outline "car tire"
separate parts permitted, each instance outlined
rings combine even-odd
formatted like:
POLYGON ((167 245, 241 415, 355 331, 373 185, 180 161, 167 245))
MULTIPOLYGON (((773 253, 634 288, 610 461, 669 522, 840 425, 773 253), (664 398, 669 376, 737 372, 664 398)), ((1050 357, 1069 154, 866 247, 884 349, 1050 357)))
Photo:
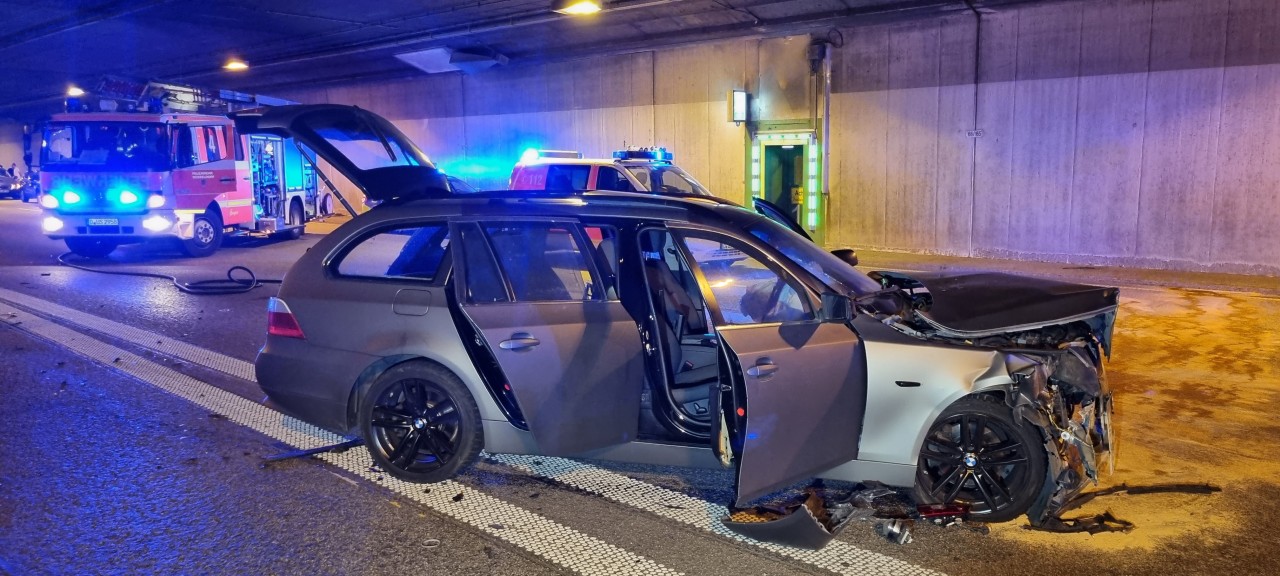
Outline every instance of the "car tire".
POLYGON ((1040 492, 1045 481, 1047 462, 1045 443, 1040 432, 1031 424, 1015 417, 1009 407, 993 398, 985 396, 972 396, 961 399, 946 409, 930 427, 918 457, 915 491, 917 501, 923 504, 960 504, 969 506, 971 519, 987 522, 1001 522, 1015 519, 1025 513, 1040 492))
POLYGON ((483 434, 479 412, 475 402, 463 383, 452 373, 440 366, 422 361, 412 361, 397 365, 384 372, 362 396, 359 411, 360 429, 374 462, 393 477, 412 482, 437 482, 449 479, 475 459, 483 446, 483 434))
POLYGON ((65 239, 65 243, 70 251, 84 258, 97 259, 105 258, 119 246, 119 242, 107 239, 74 237, 65 239))
POLYGON ((189 257, 206 257, 216 252, 222 243, 223 235, 223 226, 220 216, 213 212, 206 212, 196 216, 193 225, 193 237, 182 241, 181 245, 182 249, 189 257))

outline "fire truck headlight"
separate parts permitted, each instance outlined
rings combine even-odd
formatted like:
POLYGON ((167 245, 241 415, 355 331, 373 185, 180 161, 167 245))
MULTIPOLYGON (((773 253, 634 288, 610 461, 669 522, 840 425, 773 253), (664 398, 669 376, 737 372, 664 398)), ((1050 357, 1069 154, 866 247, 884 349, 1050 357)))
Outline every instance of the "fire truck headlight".
POLYGON ((142 224, 148 230, 155 232, 160 232, 169 229, 172 224, 169 220, 161 216, 156 215, 145 219, 142 224))
POLYGON ((133 192, 129 190, 122 190, 119 194, 119 199, 122 204, 132 204, 137 203, 140 199, 138 195, 133 192))
POLYGON ((163 195, 159 194, 151 194, 147 201, 147 207, 154 209, 163 207, 165 203, 165 199, 163 195))
POLYGON ((73 191, 68 190, 63 192, 62 197, 62 203, 67 204, 75 204, 80 202, 82 198, 79 194, 73 191))
POLYGON ((52 233, 62 229, 64 225, 63 221, 55 217, 49 216, 44 219, 42 223, 42 229, 47 233, 52 233))
POLYGON ((59 205, 58 198, 50 194, 45 194, 40 197, 40 205, 47 209, 57 209, 59 205))

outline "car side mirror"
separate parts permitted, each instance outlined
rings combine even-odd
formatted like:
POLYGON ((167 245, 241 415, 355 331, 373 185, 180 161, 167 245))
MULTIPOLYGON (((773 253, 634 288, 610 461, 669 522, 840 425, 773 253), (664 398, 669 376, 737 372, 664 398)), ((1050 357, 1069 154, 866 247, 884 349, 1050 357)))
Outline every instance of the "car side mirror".
POLYGON ((852 266, 857 266, 859 263, 858 257, 855 250, 851 248, 840 248, 831 251, 831 253, 844 262, 852 266))
POLYGON ((822 322, 843 323, 851 321, 853 316, 853 311, 852 300, 847 296, 834 293, 823 293, 821 297, 822 317, 822 322))

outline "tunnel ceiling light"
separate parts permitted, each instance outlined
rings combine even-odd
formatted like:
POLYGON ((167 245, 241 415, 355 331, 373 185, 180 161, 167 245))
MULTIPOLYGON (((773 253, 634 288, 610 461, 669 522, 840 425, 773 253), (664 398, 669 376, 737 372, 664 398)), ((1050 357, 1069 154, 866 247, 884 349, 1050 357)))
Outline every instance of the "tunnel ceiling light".
POLYGON ((553 0, 552 9, 555 12, 568 15, 585 15, 597 13, 602 9, 601 0, 553 0))
POLYGON ((249 67, 247 63, 237 58, 231 58, 224 64, 223 69, 230 71, 243 71, 248 69, 249 67))
POLYGON ((76 86, 73 85, 68 88, 66 95, 69 97, 77 97, 82 96, 85 94, 84 90, 76 86))

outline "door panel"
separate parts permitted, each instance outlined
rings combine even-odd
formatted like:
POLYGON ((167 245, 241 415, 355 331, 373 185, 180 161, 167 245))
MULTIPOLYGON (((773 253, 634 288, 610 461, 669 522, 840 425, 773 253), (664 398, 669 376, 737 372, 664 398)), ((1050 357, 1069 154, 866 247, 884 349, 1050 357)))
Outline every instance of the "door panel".
POLYGON ((564 456, 634 440, 637 434, 644 366, 639 337, 635 322, 618 301, 591 301, 471 305, 463 309, 483 335, 508 380, 542 455, 564 456))
POLYGON ((745 396, 746 425, 739 462, 736 504, 740 506, 771 491, 856 458, 866 401, 866 374, 865 347, 848 324, 806 322, 727 327, 719 331, 721 338, 738 359, 745 396))

